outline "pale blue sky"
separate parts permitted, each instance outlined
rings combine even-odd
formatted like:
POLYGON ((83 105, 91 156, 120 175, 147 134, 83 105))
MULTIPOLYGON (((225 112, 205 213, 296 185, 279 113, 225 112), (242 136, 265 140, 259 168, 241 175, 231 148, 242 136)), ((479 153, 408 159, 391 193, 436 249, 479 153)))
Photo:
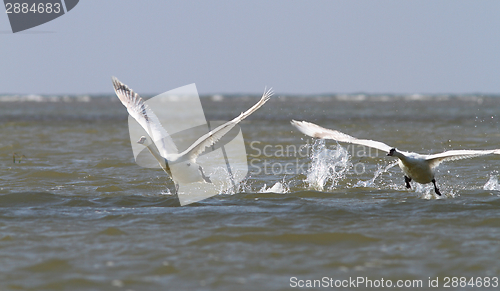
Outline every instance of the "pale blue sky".
POLYGON ((356 1, 260 1, 190 1, 82 0, 72 11, 53 21, 24 32, 12 35, 6 14, 0 13, 0 93, 43 94, 59 94, 112 93, 111 76, 114 75, 137 91, 144 94, 156 94, 195 82, 200 93, 261 93, 265 86, 273 86, 278 93, 302 94, 367 92, 372 93, 500 93, 500 1, 399 1, 360 0, 356 1))

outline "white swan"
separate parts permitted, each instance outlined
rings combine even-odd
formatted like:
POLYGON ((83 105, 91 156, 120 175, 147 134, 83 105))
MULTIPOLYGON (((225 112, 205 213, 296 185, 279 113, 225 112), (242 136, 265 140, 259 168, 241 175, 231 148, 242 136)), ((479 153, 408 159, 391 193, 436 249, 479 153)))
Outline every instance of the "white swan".
POLYGON ((142 98, 126 85, 122 83, 116 78, 112 77, 115 93, 126 108, 128 112, 142 127, 146 131, 150 138, 144 136, 140 138, 139 143, 147 147, 163 169, 172 179, 176 186, 176 192, 178 191, 179 183, 187 184, 197 182, 204 182, 211 183, 210 178, 205 175, 201 166, 196 163, 196 159, 209 147, 213 145, 232 129, 237 124, 246 118, 266 103, 273 94, 272 89, 265 90, 260 100, 255 105, 232 120, 225 123, 210 131, 199 138, 183 152, 179 153, 177 148, 171 137, 162 126, 154 112, 147 105, 142 98))
POLYGON ((433 183, 436 194, 442 195, 436 185, 434 170, 439 164, 445 161, 449 161, 476 157, 491 154, 500 154, 500 149, 488 150, 453 150, 431 155, 423 155, 415 153, 400 151, 381 142, 363 139, 358 139, 338 131, 324 128, 315 124, 303 121, 298 121, 292 120, 290 123, 303 133, 309 136, 322 139, 330 139, 342 142, 361 145, 377 149, 388 153, 387 156, 394 156, 400 159, 398 161, 399 166, 405 174, 405 182, 407 188, 411 188, 410 181, 415 181, 422 184, 433 183))

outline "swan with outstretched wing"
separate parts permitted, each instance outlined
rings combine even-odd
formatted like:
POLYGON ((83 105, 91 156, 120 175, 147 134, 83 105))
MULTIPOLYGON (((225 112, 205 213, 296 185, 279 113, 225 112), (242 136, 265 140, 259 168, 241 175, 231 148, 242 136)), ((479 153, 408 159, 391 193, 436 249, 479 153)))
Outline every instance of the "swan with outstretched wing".
POLYGON ((441 195, 436 183, 434 169, 442 162, 476 157, 493 154, 500 154, 500 149, 486 150, 453 150, 431 155, 424 155, 416 153, 401 151, 384 143, 378 141, 362 139, 358 139, 343 133, 336 130, 328 129, 312 123, 304 121, 298 121, 292 120, 291 124, 304 134, 315 138, 326 139, 330 139, 342 142, 361 145, 377 149, 382 151, 387 152, 387 156, 394 156, 398 158, 398 165, 405 174, 405 183, 407 188, 411 188, 410 182, 413 180, 422 184, 433 183, 436 194, 441 195))
POLYGON ((149 136, 149 138, 144 136, 140 138, 139 143, 147 147, 151 153, 159 163, 162 168, 174 181, 177 191, 180 183, 185 183, 204 182, 211 183, 210 178, 203 173, 203 169, 196 161, 199 155, 203 153, 208 147, 212 146, 240 122, 249 116, 265 104, 273 94, 272 89, 265 90, 260 100, 253 106, 235 118, 215 128, 199 138, 190 146, 180 154, 177 148, 171 137, 163 127, 158 118, 154 113, 147 105, 142 98, 126 85, 119 81, 117 78, 113 77, 112 79, 115 92, 122 103, 127 109, 128 113, 139 123, 149 136))

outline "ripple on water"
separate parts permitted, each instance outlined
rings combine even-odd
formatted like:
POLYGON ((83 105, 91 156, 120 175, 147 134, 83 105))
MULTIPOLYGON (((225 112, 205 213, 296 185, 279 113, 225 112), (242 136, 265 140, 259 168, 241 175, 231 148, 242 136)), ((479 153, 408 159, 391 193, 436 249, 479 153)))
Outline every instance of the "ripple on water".
POLYGON ((32 272, 36 273, 41 272, 43 273, 48 272, 58 272, 70 270, 72 266, 68 260, 65 260, 53 258, 53 259, 44 260, 44 261, 37 263, 27 267, 23 268, 23 270, 32 272))
MULTIPOLYGON (((277 290, 289 288, 289 277, 319 279, 325 275, 338 279, 361 275, 376 279, 382 277, 396 279, 454 276, 499 276, 500 196, 497 170, 500 156, 451 162, 440 167, 438 183, 442 191, 453 194, 443 199, 435 199, 431 185, 405 190, 403 176, 398 166, 385 170, 393 160, 383 156, 359 156, 343 143, 339 149, 333 141, 318 142, 304 137, 291 127, 289 119, 303 119, 359 137, 380 140, 405 150, 427 153, 452 149, 493 148, 500 144, 499 124, 500 98, 474 96, 485 100, 481 104, 451 97, 447 100, 428 98, 407 101, 405 97, 385 96, 382 103, 366 95, 361 102, 329 96, 310 102, 309 97, 286 98, 286 102, 270 101, 241 125, 246 144, 247 156, 254 167, 240 190, 211 198, 182 208, 174 195, 164 195, 174 184, 161 170, 140 168, 135 162, 130 146, 126 111, 114 95, 115 102, 30 103, 3 104, 0 108, 0 135, 10 137, 0 142, 0 155, 5 158, 0 191, 0 290, 277 290), (264 169, 264 162, 277 166, 268 170, 286 169, 289 173, 257 171, 264 169), (303 155, 278 150, 278 146, 309 151, 303 155), (27 156, 20 163, 12 163, 13 152, 27 156), (304 162, 303 171, 296 170, 304 162)), ((231 105, 231 111, 219 102, 203 101, 207 119, 229 120, 257 100, 241 100, 236 97, 223 99, 231 105)))
POLYGON ((61 203, 67 199, 62 196, 46 192, 20 192, 18 193, 13 193, 0 195, 0 207, 20 207, 37 206, 51 204, 56 204, 61 203))
POLYGON ((359 245, 362 244, 375 242, 379 240, 376 238, 356 233, 308 233, 304 234, 296 233, 290 233, 275 235, 260 234, 237 235, 229 236, 231 235, 215 235, 200 239, 192 243, 195 245, 200 245, 231 242, 252 243, 271 243, 286 244, 313 244, 324 245, 353 244, 359 245))
POLYGON ((126 235, 127 233, 123 231, 116 227, 109 227, 103 230, 98 233, 99 235, 116 236, 126 235))

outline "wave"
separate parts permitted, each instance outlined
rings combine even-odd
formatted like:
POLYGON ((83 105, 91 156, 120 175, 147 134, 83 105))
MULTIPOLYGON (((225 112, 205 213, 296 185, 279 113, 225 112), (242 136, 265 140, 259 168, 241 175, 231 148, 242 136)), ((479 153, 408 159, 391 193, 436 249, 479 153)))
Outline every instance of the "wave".
POLYGON ((93 98, 89 95, 78 95, 74 96, 66 95, 54 95, 50 96, 38 95, 0 95, 0 102, 90 102, 93 98))
MULTIPOLYGON (((335 101, 358 102, 370 101, 377 102, 390 102, 399 100, 406 101, 450 101, 448 100, 480 103, 489 99, 498 100, 500 95, 488 94, 366 94, 362 93, 360 94, 350 94, 292 95, 290 94, 280 95, 274 99, 284 102, 292 101, 292 100, 312 102, 328 102, 335 101)), ((48 95, 28 94, 24 95, 18 94, 5 94, 0 96, 0 102, 87 102, 107 100, 116 102, 119 100, 113 94, 100 95, 91 95, 87 94, 79 95, 48 95)), ((260 98, 259 94, 246 95, 236 94, 215 94, 211 95, 200 95, 200 99, 215 102, 220 102, 228 100, 249 102, 254 100, 260 98)), ((172 95, 165 100, 174 102, 182 99, 182 96, 172 95)), ((146 99, 153 97, 148 95, 143 97, 146 99)))
POLYGON ((356 233, 342 232, 332 232, 320 233, 314 232, 316 233, 287 233, 274 235, 253 233, 249 234, 229 235, 211 235, 211 236, 199 239, 191 243, 191 245, 199 245, 204 246, 208 244, 234 242, 248 242, 252 243, 259 242, 277 243, 286 245, 288 244, 305 243, 319 245, 344 244, 359 244, 372 243, 380 240, 371 236, 356 233))

